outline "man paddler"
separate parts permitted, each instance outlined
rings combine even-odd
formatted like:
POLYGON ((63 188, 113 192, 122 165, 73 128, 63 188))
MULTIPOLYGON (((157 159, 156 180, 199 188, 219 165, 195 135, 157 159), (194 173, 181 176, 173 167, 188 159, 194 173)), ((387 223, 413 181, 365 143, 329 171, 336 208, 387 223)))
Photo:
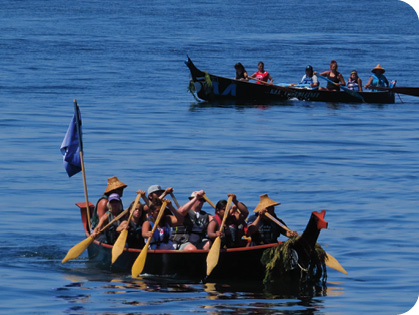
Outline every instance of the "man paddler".
POLYGON ((108 178, 108 184, 106 189, 103 195, 99 199, 96 204, 95 208, 92 215, 91 224, 92 230, 97 226, 100 219, 108 210, 108 200, 110 195, 114 193, 119 196, 119 200, 121 204, 121 208, 123 209, 122 201, 120 199, 123 195, 123 190, 128 186, 122 182, 115 176, 108 178))
POLYGON ((279 221, 285 226, 287 225, 280 219, 276 216, 275 211, 275 206, 280 205, 280 203, 276 202, 269 198, 267 194, 260 195, 260 201, 254 210, 255 214, 249 217, 248 222, 248 227, 246 235, 252 238, 252 245, 259 245, 264 244, 277 243, 277 239, 281 234, 289 238, 299 235, 296 231, 288 231, 278 225, 267 217, 264 213, 268 213, 274 217, 279 221))

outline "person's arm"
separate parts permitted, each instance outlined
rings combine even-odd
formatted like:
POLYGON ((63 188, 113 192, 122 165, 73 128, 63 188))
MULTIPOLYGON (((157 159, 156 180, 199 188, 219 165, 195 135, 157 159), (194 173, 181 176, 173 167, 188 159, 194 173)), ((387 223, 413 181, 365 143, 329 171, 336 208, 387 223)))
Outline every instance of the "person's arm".
POLYGON ((359 92, 362 92, 363 90, 362 85, 362 81, 359 77, 358 80, 359 92))
POLYGON ((313 74, 312 79, 313 79, 313 83, 310 84, 311 87, 315 88, 319 86, 319 82, 317 76, 313 74))
POLYGON ((149 221, 145 221, 142 226, 142 236, 144 239, 152 237, 151 228, 150 230, 151 226, 151 225, 149 221))
POLYGON ((255 78, 257 73, 258 72, 256 72, 252 74, 249 78, 255 78))
POLYGON ((367 84, 363 87, 366 88, 370 88, 371 86, 372 80, 373 80, 372 76, 371 76, 368 81, 367 84))
POLYGON ((346 86, 346 83, 344 79, 342 74, 340 73, 339 72, 339 76, 338 78, 340 82, 339 85, 344 86, 346 86))
POLYGON ((102 228, 106 224, 108 223, 108 213, 105 213, 100 219, 97 226, 94 229, 91 235, 94 238, 102 228))
POLYGON ((166 216, 167 220, 169 220, 169 223, 171 227, 183 224, 184 216, 177 210, 173 206, 171 201, 167 199, 162 200, 167 202, 167 207, 169 208, 173 215, 170 215, 166 216))
POLYGON ((220 236, 221 238, 222 234, 221 231, 217 230, 218 231, 215 231, 216 225, 216 221, 214 220, 212 220, 209 224, 207 228, 207 233, 208 237, 212 242, 216 237, 220 236))
POLYGON ((141 195, 141 197, 147 206, 149 206, 149 200, 146 195, 145 191, 141 190, 138 190, 136 193, 141 195))
POLYGON ((324 76, 328 76, 330 72, 331 71, 325 71, 320 73, 319 74, 319 75, 324 76))
POLYGON ((250 236, 257 232, 259 228, 261 220, 261 217, 268 211, 265 209, 261 209, 259 212, 257 217, 254 222, 249 225, 247 231, 247 236, 250 236))
POLYGON ((128 228, 129 227, 128 224, 128 220, 125 220, 121 222, 117 228, 116 231, 120 232, 121 231, 128 228))
POLYGON ((243 74, 244 78, 243 80, 248 81, 249 79, 248 74, 245 70, 243 74))
POLYGON ((174 189, 172 187, 168 187, 162 194, 163 195, 159 196, 159 199, 162 200, 169 194, 173 193, 174 189))
POLYGON ((178 209, 179 213, 183 216, 187 216, 185 215, 191 210, 192 206, 198 199, 203 198, 204 193, 205 194, 204 190, 199 190, 201 191, 197 191, 195 197, 194 197, 185 204, 178 209))
POLYGON ((237 198, 238 197, 234 194, 228 194, 228 197, 232 196, 233 197, 232 201, 236 206, 240 212, 240 213, 244 218, 245 220, 249 214, 248 208, 243 203, 238 201, 237 198))
POLYGON ((269 73, 267 77, 268 79, 269 81, 270 79, 270 83, 273 83, 274 80, 273 79, 269 73))
POLYGON ((107 211, 108 210, 107 205, 108 200, 106 199, 101 199, 98 203, 96 209, 99 220, 101 219, 101 218, 107 211))

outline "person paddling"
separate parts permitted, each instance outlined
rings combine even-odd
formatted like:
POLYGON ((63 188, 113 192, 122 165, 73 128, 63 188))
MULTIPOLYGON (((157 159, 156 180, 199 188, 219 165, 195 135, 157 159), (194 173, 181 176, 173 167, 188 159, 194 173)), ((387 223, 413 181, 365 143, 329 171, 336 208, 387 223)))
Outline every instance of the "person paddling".
MULTIPOLYGON (((322 87, 319 88, 319 90, 340 91, 340 86, 344 86, 346 85, 343 77, 341 73, 336 70, 338 70, 338 66, 337 61, 333 60, 330 63, 330 69, 329 71, 325 71, 319 74, 326 77, 330 80, 334 82, 334 84, 330 82, 328 82, 326 88, 322 87)), ((316 74, 316 72, 313 73, 316 74)))
POLYGON ((299 235, 296 231, 288 231, 278 225, 268 218, 264 213, 268 213, 274 217, 285 226, 287 225, 280 219, 276 216, 275 211, 275 206, 280 205, 280 203, 276 202, 269 198, 267 194, 260 195, 260 201, 254 210, 255 214, 249 217, 248 222, 247 236, 252 238, 252 242, 251 245, 257 245, 275 243, 278 241, 278 238, 281 234, 289 238, 299 235))
POLYGON ((264 64, 261 60, 258 64, 258 71, 257 71, 248 78, 258 79, 257 80, 257 84, 263 84, 263 83, 259 81, 267 82, 270 81, 271 85, 273 83, 273 79, 268 72, 264 68, 264 64))
POLYGON ((365 88, 372 89, 374 92, 374 86, 379 87, 389 87, 389 83, 386 77, 384 76, 385 70, 379 63, 376 67, 371 70, 373 74, 369 79, 366 85, 365 84, 365 88))

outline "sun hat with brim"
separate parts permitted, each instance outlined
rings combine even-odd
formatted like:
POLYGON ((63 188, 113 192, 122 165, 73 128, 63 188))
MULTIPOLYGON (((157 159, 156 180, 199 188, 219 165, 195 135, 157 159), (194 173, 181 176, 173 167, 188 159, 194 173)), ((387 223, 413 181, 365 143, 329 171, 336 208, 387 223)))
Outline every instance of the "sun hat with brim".
POLYGON ((149 195, 153 193, 161 191, 162 192, 164 191, 161 187, 160 185, 153 185, 149 187, 147 191, 148 196, 149 195))
POLYGON ((385 70, 385 69, 380 66, 382 65, 378 64, 376 67, 371 70, 372 73, 373 71, 373 73, 378 70, 382 71, 384 74, 385 70))
POLYGON ((127 185, 122 182, 115 176, 108 178, 108 185, 105 191, 105 194, 122 188, 123 189, 127 187, 127 185))
POLYGON ((264 195, 260 195, 260 201, 258 205, 256 207, 254 211, 254 212, 258 212, 263 209, 267 208, 271 206, 276 206, 281 204, 278 202, 276 202, 269 198, 267 194, 262 194, 264 195))

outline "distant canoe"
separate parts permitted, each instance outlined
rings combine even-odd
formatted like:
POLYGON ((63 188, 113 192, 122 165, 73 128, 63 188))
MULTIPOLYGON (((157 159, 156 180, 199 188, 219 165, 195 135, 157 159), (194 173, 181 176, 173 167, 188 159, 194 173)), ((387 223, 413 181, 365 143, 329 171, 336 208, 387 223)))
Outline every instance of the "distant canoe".
MULTIPOLYGON (((238 101, 246 103, 285 101, 290 99, 294 99, 319 102, 342 103, 362 103, 361 99, 343 91, 323 91, 281 86, 272 84, 260 84, 247 81, 242 81, 218 76, 202 71, 197 68, 188 56, 188 60, 185 62, 189 69, 191 74, 193 85, 193 90, 199 99, 206 101, 224 102, 233 101, 238 101)), ((388 91, 364 92, 359 92, 366 103, 372 103, 391 104, 395 102, 394 91, 388 91)))
MULTIPOLYGON (((207 250, 184 251, 174 250, 149 250, 144 268, 143 274, 174 277, 178 279, 194 279, 201 280, 205 278, 206 272, 206 259, 208 254, 207 250)), ((261 258, 265 250, 276 247, 278 243, 249 247, 233 248, 221 250, 218 264, 211 273, 211 279, 239 279, 245 277, 250 280, 263 280, 265 273, 265 267, 261 262, 261 258)), ((112 246, 95 240, 88 248, 89 261, 110 270, 121 272, 131 272, 131 268, 135 260, 141 251, 140 249, 126 248, 113 265, 111 264, 112 252, 112 246)), ((308 240, 302 236, 304 248, 303 250, 307 253, 307 248, 306 244, 311 243, 314 245, 320 232, 317 228, 319 220, 323 222, 324 211, 316 215, 312 215, 307 226, 313 227, 308 234, 312 239, 308 240)), ((85 203, 76 203, 81 211, 81 215, 86 235, 88 235, 86 209, 85 203)), ((301 274, 299 269, 292 272, 298 280, 301 274)), ((93 204, 90 204, 90 210, 94 208, 93 204)), ((301 253, 301 257, 304 257, 304 253, 301 253)), ((297 247, 296 251, 301 251, 297 247)))

